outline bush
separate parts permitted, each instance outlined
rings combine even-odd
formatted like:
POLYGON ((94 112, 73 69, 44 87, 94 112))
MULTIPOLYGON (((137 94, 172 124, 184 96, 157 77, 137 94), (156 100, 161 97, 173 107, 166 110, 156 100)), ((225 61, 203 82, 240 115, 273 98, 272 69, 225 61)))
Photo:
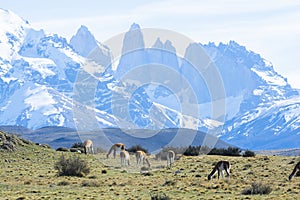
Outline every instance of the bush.
POLYGON ((132 153, 136 153, 136 151, 140 151, 138 150, 143 151, 147 154, 148 154, 148 150, 144 148, 140 145, 139 144, 134 146, 133 146, 125 150, 127 150, 127 151, 132 153))
POLYGON ((183 154, 183 155, 188 156, 198 156, 200 154, 200 150, 201 146, 189 146, 185 151, 183 154))
POLYGON ((214 148, 207 154, 210 155, 215 155, 230 156, 241 156, 241 150, 239 148, 235 147, 228 147, 227 149, 223 148, 217 149, 218 148, 214 148))
POLYGON ((70 148, 69 151, 72 152, 78 153, 82 153, 85 151, 83 149, 79 148, 70 148))
POLYGON ((58 151, 68 152, 71 151, 67 148, 63 147, 60 147, 55 150, 58 151))
POLYGON ((81 159, 77 156, 77 157, 75 156, 67 159, 62 155, 59 160, 55 165, 55 169, 59 171, 58 172, 59 176, 75 176, 82 177, 87 175, 90 171, 90 170, 86 161, 81 159))
POLYGON ((73 148, 84 148, 84 144, 81 142, 77 142, 75 143, 70 147, 73 148))
POLYGON ((251 164, 248 164, 244 165, 244 166, 243 170, 247 170, 251 168, 253 166, 251 164))
POLYGON ((176 184, 176 182, 172 180, 166 180, 164 184, 162 185, 165 186, 175 186, 176 184))
POLYGON ((255 157, 255 153, 253 151, 247 150, 243 153, 243 155, 241 156, 246 157, 255 157))
POLYGON ((58 183, 58 186, 65 186, 70 185, 70 182, 66 181, 62 181, 58 183))
POLYGON ((101 184, 95 181, 83 181, 82 184, 83 187, 99 187, 100 185, 101 184))
POLYGON ((170 200, 170 199, 165 193, 161 192, 151 192, 150 194, 151 200, 170 200))
POLYGON ((199 146, 201 147, 200 150, 199 154, 202 155, 200 154, 204 155, 208 154, 211 150, 212 149, 207 146, 199 146))
POLYGON ((268 185, 264 185, 261 183, 257 183, 255 182, 251 184, 251 187, 244 190, 242 192, 243 195, 254 195, 259 194, 261 195, 266 194, 270 194, 272 192, 272 188, 268 185))
POLYGON ((288 163, 289 164, 295 164, 295 161, 293 160, 288 163))

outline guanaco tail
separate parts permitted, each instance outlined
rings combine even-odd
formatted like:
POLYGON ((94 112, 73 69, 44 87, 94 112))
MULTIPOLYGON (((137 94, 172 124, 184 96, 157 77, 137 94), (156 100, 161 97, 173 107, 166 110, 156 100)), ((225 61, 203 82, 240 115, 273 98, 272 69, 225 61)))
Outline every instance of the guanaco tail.
POLYGON ((208 180, 211 180, 212 176, 218 171, 218 181, 220 177, 220 173, 222 175, 222 179, 223 177, 224 179, 223 170, 227 173, 228 177, 230 177, 229 170, 230 172, 230 163, 227 161, 219 161, 215 166, 212 171, 208 176, 208 180))

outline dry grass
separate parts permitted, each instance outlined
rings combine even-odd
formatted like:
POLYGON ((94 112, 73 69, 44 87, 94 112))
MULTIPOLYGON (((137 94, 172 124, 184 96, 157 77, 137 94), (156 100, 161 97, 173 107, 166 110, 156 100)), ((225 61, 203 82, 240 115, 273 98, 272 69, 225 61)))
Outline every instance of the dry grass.
POLYGON ((14 152, 0 151, 0 199, 118 199, 151 199, 150 194, 164 194, 171 199, 295 199, 299 198, 300 182, 300 177, 295 177, 290 183, 287 178, 294 166, 291 161, 297 162, 300 159, 295 157, 265 156, 258 156, 249 158, 241 157, 204 156, 190 157, 182 157, 175 162, 174 168, 170 169, 165 168, 166 162, 155 161, 152 157, 150 160, 152 167, 149 171, 142 173, 136 167, 133 155, 131 161, 132 165, 127 168, 120 168, 120 159, 105 159, 105 154, 88 155, 78 154, 81 158, 86 160, 91 170, 87 177, 58 176, 57 172, 53 167, 63 153, 66 157, 74 155, 74 153, 68 152, 57 152, 53 150, 36 146, 25 145, 20 147, 14 152), (231 175, 230 180, 226 178, 219 181, 215 177, 208 183, 207 176, 212 169, 213 164, 222 159, 231 161, 231 175), (272 189, 271 193, 267 195, 242 195, 242 191, 250 187, 255 182, 259 182, 265 185, 270 185, 272 189))

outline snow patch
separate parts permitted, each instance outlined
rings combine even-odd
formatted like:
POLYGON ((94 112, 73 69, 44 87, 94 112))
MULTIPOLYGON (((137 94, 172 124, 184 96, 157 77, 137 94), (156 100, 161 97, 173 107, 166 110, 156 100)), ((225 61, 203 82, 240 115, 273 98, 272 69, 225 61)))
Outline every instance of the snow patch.
POLYGON ((25 93, 26 96, 29 96, 23 101, 28 105, 30 105, 32 110, 45 110, 44 113, 48 113, 48 114, 57 112, 56 111, 56 108, 55 111, 50 111, 54 108, 50 105, 55 104, 55 100, 52 97, 48 92, 46 87, 44 86, 38 86, 38 87, 31 89, 29 87, 25 93))
POLYGON ((258 69, 258 66, 255 66, 250 69, 254 72, 264 80, 270 85, 284 86, 288 85, 287 84, 286 80, 282 77, 278 75, 273 71, 269 70, 270 71, 262 71, 258 69))
POLYGON ((225 123, 219 122, 219 121, 206 118, 207 119, 203 119, 203 122, 211 129, 216 128, 223 125, 225 123))
POLYGON ((263 94, 263 90, 261 89, 257 89, 253 90, 253 95, 258 96, 262 95, 263 94))
POLYGON ((49 69, 49 67, 56 67, 56 65, 51 59, 43 58, 35 58, 23 57, 24 60, 28 62, 31 68, 37 71, 41 74, 43 79, 47 77, 47 76, 51 76, 55 75, 55 72, 49 69))

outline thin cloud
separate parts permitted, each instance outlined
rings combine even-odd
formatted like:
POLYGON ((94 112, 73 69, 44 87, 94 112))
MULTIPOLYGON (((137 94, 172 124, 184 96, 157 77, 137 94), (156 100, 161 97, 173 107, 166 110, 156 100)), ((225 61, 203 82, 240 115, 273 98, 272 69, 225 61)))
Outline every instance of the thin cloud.
POLYGON ((294 12, 299 11, 300 2, 292 1, 272 1, 270 4, 270 1, 266 1, 254 0, 250 1, 230 0, 216 0, 208 1, 178 0, 168 0, 164 1, 154 2, 139 6, 132 11, 135 12, 153 16, 158 13, 168 15, 205 15, 209 16, 220 15, 225 15, 248 14, 278 12, 282 11, 287 12, 294 12))

